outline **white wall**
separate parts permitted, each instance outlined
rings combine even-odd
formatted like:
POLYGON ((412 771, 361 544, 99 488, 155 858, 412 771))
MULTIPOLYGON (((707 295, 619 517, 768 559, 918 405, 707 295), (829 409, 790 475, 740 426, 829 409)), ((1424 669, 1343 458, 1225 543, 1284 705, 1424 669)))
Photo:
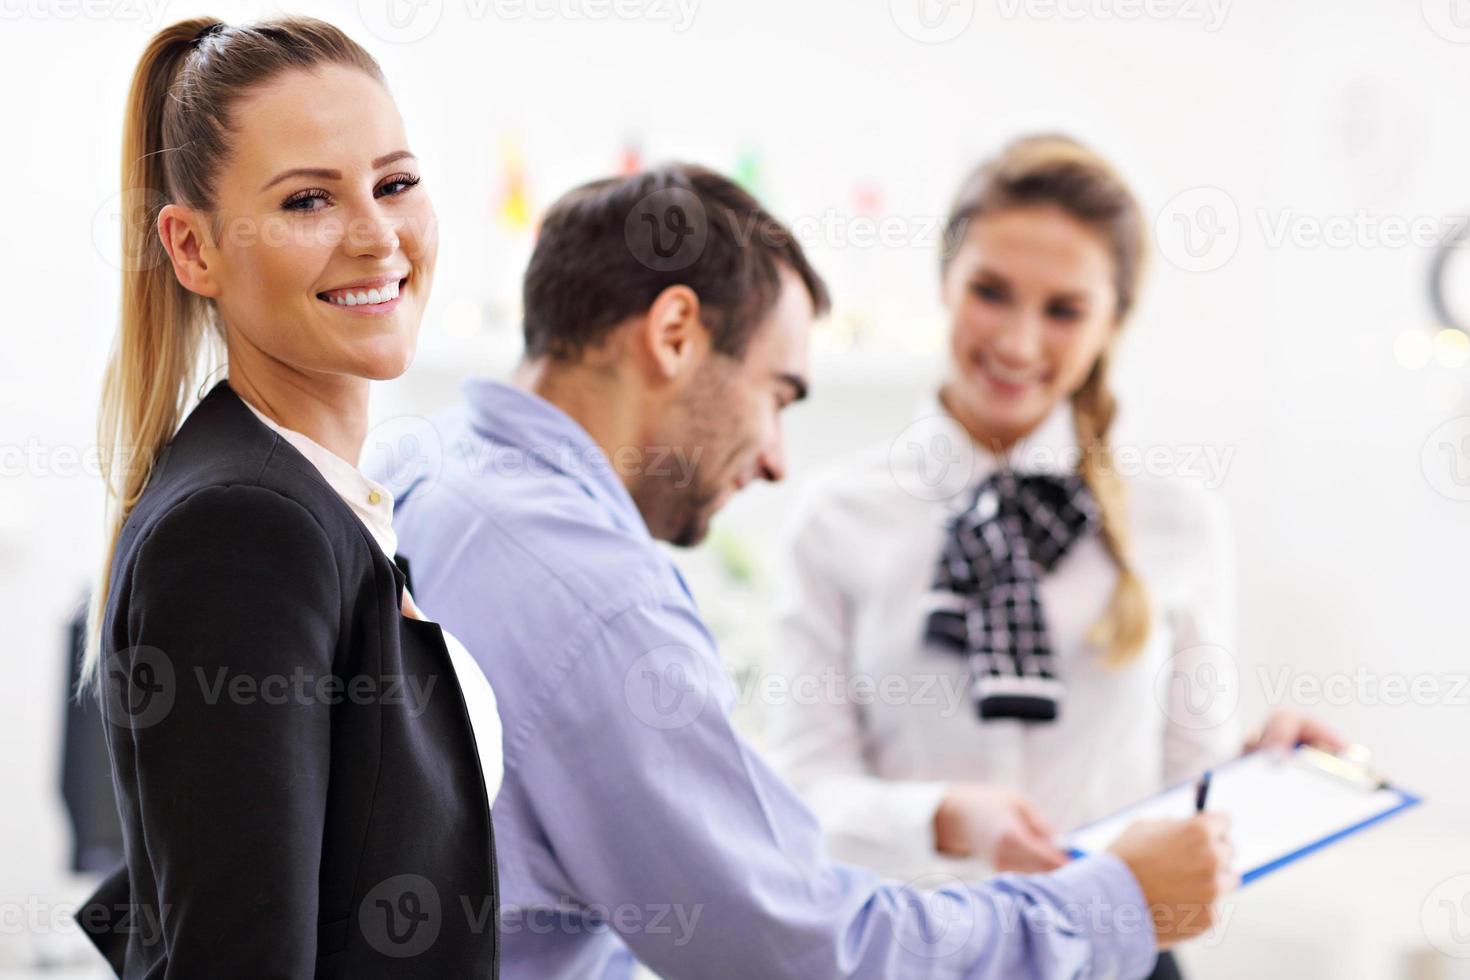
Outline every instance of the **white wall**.
MULTIPOLYGON (((1470 214, 1470 46, 1447 17, 1463 0, 1238 1, 1230 5, 1155 0, 1162 17, 1121 20, 1118 0, 953 0, 965 29, 946 44, 919 43, 899 29, 903 0, 796 4, 779 0, 698 0, 687 30, 666 21, 515 17, 469 0, 425 0, 438 27, 413 44, 383 41, 382 9, 369 0, 292 6, 340 22, 383 59, 443 221, 440 267, 419 365, 378 397, 383 416, 449 402, 461 371, 502 371, 514 348, 515 286, 529 233, 496 224, 506 154, 520 148, 537 206, 576 182, 610 171, 625 141, 640 140, 648 157, 695 159, 728 169, 754 150, 765 195, 780 214, 811 233, 810 250, 838 293, 835 321, 821 339, 815 401, 790 415, 794 481, 833 454, 898 435, 938 346, 931 225, 969 164, 1015 133, 1060 128, 1094 143, 1134 182, 1162 233, 1148 293, 1131 330, 1117 382, 1126 406, 1120 440, 1140 445, 1232 453, 1220 484, 1239 531, 1245 714, 1257 718, 1283 668, 1310 682, 1363 669, 1432 686, 1436 703, 1398 705, 1362 697, 1314 708, 1374 748, 1385 767, 1431 800, 1420 812, 1243 896, 1223 942, 1195 958, 1202 975, 1391 977, 1403 951, 1445 931, 1436 886, 1470 871, 1470 775, 1464 765, 1469 717, 1462 556, 1470 553, 1470 506, 1454 498, 1466 427, 1430 434, 1469 413, 1470 367, 1400 364, 1435 327, 1425 296, 1429 249, 1383 243, 1394 223, 1470 214), (1178 220, 1226 230, 1204 271, 1189 271, 1178 220), (895 243, 864 246, 855 213, 867 185, 895 243), (1277 240, 1282 221, 1299 234, 1356 223, 1343 246, 1277 240), (1261 950, 1311 957, 1281 972, 1261 950)), ((0 0, 0 163, 6 174, 0 268, 7 276, 0 413, 0 620, 11 690, 0 718, 0 903, 57 903, 84 886, 61 875, 66 845, 55 789, 62 678, 60 624, 97 555, 101 488, 93 477, 55 472, 90 443, 97 383, 118 297, 109 222, 126 79, 150 30, 204 10, 238 21, 272 10, 256 4, 97 0, 91 15, 41 0, 0 0), (16 446, 41 460, 17 466, 16 446)), ((757 562, 791 489, 752 489, 720 522, 757 562)), ((762 604, 715 593, 720 576, 708 573, 706 603, 728 621, 737 653, 758 657, 762 604)), ((0 931, 0 966, 58 938, 0 931)))

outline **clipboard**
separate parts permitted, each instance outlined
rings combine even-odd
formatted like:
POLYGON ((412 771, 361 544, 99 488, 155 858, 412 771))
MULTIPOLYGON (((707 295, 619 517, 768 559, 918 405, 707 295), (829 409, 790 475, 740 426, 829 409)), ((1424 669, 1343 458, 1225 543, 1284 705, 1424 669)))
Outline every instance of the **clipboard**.
MULTIPOLYGON (((1423 799, 1393 786, 1368 767, 1365 752, 1350 750, 1339 757, 1308 746, 1300 746, 1291 751, 1261 750, 1243 755, 1211 771, 1211 789, 1206 810, 1228 813, 1231 818, 1230 838, 1236 849, 1235 867, 1243 886, 1421 803, 1423 799)), ((1136 819, 1185 819, 1195 813, 1193 782, 1180 785, 1064 835, 1064 844, 1075 858, 1104 850, 1136 819)))

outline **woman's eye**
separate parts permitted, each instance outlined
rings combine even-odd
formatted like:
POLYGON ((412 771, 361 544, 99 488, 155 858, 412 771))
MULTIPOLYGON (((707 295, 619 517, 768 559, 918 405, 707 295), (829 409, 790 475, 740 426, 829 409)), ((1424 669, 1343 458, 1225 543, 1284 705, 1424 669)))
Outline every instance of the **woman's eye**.
POLYGON ((329 195, 324 191, 313 189, 300 192, 288 198, 282 206, 285 210, 309 213, 321 210, 329 203, 329 195))
POLYGON ((971 290, 976 297, 987 302, 1003 302, 1006 297, 1003 289, 995 285, 987 283, 977 283, 972 285, 971 290))
MULTIPOLYGON (((331 197, 325 190, 314 188, 298 192, 286 199, 282 206, 285 210, 303 213, 313 213, 324 209, 331 204, 331 197)), ((387 179, 375 188, 373 194, 375 199, 402 194, 420 182, 418 177, 406 174, 401 174, 387 179)))
POLYGON ((1082 311, 1076 307, 1065 305, 1057 305, 1052 307, 1048 311, 1048 315, 1054 320, 1066 322, 1071 322, 1075 321, 1081 317, 1082 311))
POLYGON ((393 196, 404 193, 419 183, 420 178, 411 175, 403 174, 389 178, 380 185, 375 192, 375 197, 393 196))

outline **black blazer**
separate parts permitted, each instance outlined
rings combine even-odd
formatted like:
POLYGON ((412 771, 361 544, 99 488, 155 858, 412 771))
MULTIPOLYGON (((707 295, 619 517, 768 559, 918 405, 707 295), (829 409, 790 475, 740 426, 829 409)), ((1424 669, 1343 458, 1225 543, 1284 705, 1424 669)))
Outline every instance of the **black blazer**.
POLYGON ((122 978, 492 978, 498 975, 498 896, 491 820, 469 719, 439 626, 400 615, 406 572, 381 552, 366 529, 308 460, 261 422, 223 381, 191 413, 158 462, 117 543, 103 626, 103 698, 111 766, 124 834, 124 862, 76 914, 80 924, 122 978))

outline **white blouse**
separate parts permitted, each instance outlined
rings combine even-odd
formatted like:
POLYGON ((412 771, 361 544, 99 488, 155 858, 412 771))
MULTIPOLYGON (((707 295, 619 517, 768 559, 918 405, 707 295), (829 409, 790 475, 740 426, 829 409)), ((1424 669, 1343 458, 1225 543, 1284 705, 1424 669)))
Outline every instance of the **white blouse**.
MULTIPOLYGON (((932 820, 950 781, 973 781, 1007 786, 1029 795, 1061 832, 1108 814, 1239 752, 1241 743, 1233 632, 1232 560, 1222 509, 1203 489, 1181 480, 1125 476, 1133 563, 1152 600, 1153 620, 1146 649, 1122 668, 1111 668, 1085 636, 1107 606, 1117 579, 1116 568, 1097 535, 1081 540, 1041 582, 1041 596, 1063 692, 1057 721, 1037 724, 1010 719, 979 721, 967 657, 923 643, 927 596, 951 518, 998 465, 931 396, 899 439, 842 463, 814 481, 783 535, 777 571, 778 618, 775 671, 785 676, 790 696, 772 700, 769 718, 775 759, 822 821, 835 856, 903 879, 938 872, 974 878, 992 870, 980 862, 947 858, 935 850, 932 820)), ((1034 434, 1006 454, 1018 472, 1074 472, 1078 449, 1069 405, 1063 403, 1034 434)))
MULTIPOLYGON (((386 556, 393 559, 397 551, 397 537, 392 525, 394 500, 390 491, 354 466, 302 433, 279 425, 242 398, 246 405, 265 425, 278 433, 316 467, 326 481, 353 511, 386 556)), ((494 803, 503 779, 502 733, 495 694, 484 673, 460 641, 440 627, 468 713, 489 803, 494 803)))

